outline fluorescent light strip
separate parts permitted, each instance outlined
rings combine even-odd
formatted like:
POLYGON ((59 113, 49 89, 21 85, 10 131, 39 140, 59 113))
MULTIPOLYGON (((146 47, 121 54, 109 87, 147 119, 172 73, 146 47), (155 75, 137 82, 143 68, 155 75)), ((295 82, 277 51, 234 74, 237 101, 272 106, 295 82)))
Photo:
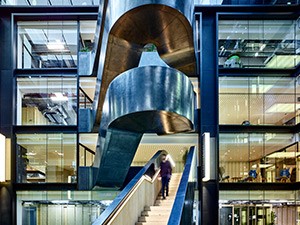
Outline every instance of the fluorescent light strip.
POLYGON ((64 50, 65 48, 65 47, 64 43, 60 42, 50 42, 47 44, 47 48, 50 50, 64 50))
POLYGON ((202 180, 205 181, 209 181, 211 176, 210 171, 210 134, 209 132, 205 132, 203 135, 203 148, 204 166, 204 176, 202 180))
POLYGON ((5 182, 6 180, 5 176, 6 172, 6 160, 5 147, 6 149, 5 142, 5 136, 1 134, 0 135, 0 156, 1 154, 0 161, 0 182, 5 182))
POLYGON ((296 67, 300 60, 300 55, 274 55, 273 57, 266 65, 267 68, 291 68, 296 67))
POLYGON ((265 157, 269 158, 295 158, 299 156, 300 154, 299 152, 276 152, 271 154, 265 157))
POLYGON ((291 113, 296 111, 300 106, 300 104, 298 103, 294 104, 296 103, 276 103, 271 106, 271 107, 266 110, 266 113, 291 113))
POLYGON ((57 92, 53 94, 56 96, 52 96, 50 97, 52 101, 68 101, 68 97, 63 95, 62 93, 57 92))

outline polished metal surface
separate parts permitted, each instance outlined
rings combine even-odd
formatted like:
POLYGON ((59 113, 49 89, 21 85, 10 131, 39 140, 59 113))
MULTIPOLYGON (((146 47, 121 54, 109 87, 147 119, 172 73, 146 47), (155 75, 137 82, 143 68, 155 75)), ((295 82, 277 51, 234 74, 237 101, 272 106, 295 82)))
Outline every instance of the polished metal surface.
POLYGON ((94 166, 99 169, 95 185, 103 187, 121 186, 125 178, 138 146, 143 133, 150 132, 150 133, 169 134, 192 131, 193 127, 194 94, 192 85, 188 77, 176 69, 158 66, 150 66, 146 67, 140 67, 129 70, 121 74, 112 81, 108 89, 103 109, 99 140, 100 140, 100 145, 97 150, 94 166))
POLYGON ((142 136, 146 132, 152 132, 160 134, 168 134, 191 131, 193 127, 194 95, 192 85, 186 75, 194 75, 196 71, 196 65, 192 27, 191 27, 193 3, 188 0, 106 0, 100 5, 99 10, 98 30, 97 37, 98 42, 96 58, 99 62, 96 67, 97 73, 97 85, 93 105, 94 131, 99 131, 99 141, 93 166, 98 171, 95 180, 95 185, 102 187, 120 187, 123 183, 142 136), (159 66, 146 66, 138 67, 144 46, 150 43, 154 44, 160 57, 169 67, 159 66))
POLYGON ((95 181, 95 186, 102 187, 117 188, 121 187, 125 179, 135 154, 137 148, 143 135, 142 133, 132 132, 110 128, 106 132, 106 137, 104 138, 99 135, 99 140, 101 147, 97 147, 97 150, 95 158, 93 167, 97 170, 94 177, 95 181))
POLYGON ((136 132, 146 133, 147 132, 163 134, 167 134, 190 131, 193 128, 191 122, 193 121, 194 97, 193 87, 189 78, 179 71, 175 69, 171 68, 156 66, 150 66, 146 67, 140 67, 129 70, 121 74, 111 82, 107 92, 103 109, 103 114, 101 124, 101 130, 105 130, 110 127, 136 132))
POLYGON ((196 72, 196 66, 192 27, 191 27, 193 4, 192 0, 141 0, 137 1, 127 0, 114 0, 112 1, 105 1, 99 8, 99 27, 102 23, 102 29, 96 28, 99 30, 98 37, 98 45, 96 54, 96 58, 99 63, 96 67, 98 72, 97 77, 97 87, 94 100, 94 116, 95 120, 94 127, 94 131, 98 130, 100 124, 102 109, 107 88, 110 83, 115 77, 129 69, 137 67, 140 59, 143 48, 146 44, 151 43, 155 44, 160 57, 171 67, 175 68, 188 75, 194 75, 196 72))

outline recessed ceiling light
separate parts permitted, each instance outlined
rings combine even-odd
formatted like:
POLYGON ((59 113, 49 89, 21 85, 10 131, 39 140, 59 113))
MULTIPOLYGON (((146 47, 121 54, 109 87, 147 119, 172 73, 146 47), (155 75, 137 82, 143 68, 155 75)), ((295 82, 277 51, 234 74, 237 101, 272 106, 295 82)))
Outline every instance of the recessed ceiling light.
POLYGON ((55 42, 50 42, 47 44, 47 48, 50 50, 64 50, 65 48, 65 47, 64 43, 63 43, 59 41, 55 42))

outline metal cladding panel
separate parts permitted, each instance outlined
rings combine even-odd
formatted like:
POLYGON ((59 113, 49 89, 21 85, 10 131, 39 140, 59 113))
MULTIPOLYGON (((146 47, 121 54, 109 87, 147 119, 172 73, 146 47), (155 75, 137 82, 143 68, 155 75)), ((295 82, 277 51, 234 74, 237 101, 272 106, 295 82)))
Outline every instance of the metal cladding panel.
POLYGON ((99 141, 93 166, 98 169, 95 185, 105 187, 120 187, 125 178, 143 133, 150 132, 161 134, 168 134, 182 132, 188 132, 193 129, 194 95, 192 84, 185 75, 194 75, 196 71, 196 65, 192 27, 193 5, 191 1, 183 0, 145 0, 139 1, 118 0, 105 2, 104 7, 99 7, 98 28, 98 35, 96 57, 99 62, 97 66, 97 83, 93 105, 94 131, 99 131, 99 141), (161 66, 152 66, 138 67, 144 46, 150 43, 154 44, 160 57, 166 64, 174 69, 161 66))
POLYGON ((102 148, 98 147, 95 160, 95 166, 99 168, 96 185, 100 186, 117 187, 122 185, 134 156, 143 133, 150 132, 161 134, 168 134, 191 131, 193 127, 194 96, 192 84, 186 76, 177 70, 165 67, 152 66, 150 67, 140 67, 125 72, 112 81, 109 87, 105 100, 101 126, 100 139, 105 142, 101 144, 102 148))
POLYGON ((179 0, 156 0, 130 1, 119 0, 115 1, 108 1, 106 11, 99 11, 99 18, 98 25, 102 20, 102 27, 97 29, 103 35, 99 35, 98 44, 96 51, 97 67, 97 87, 93 104, 95 122, 93 131, 97 131, 99 127, 105 95, 110 82, 121 73, 138 66, 143 49, 146 44, 151 43, 155 45, 160 56, 169 66, 175 68, 188 75, 194 75, 196 72, 196 64, 192 26, 191 27, 193 5, 191 1, 179 0), (101 16, 104 12, 105 18, 101 16))
POLYGON ((188 77, 179 71, 171 68, 154 66, 143 67, 135 68, 125 72, 113 80, 108 89, 103 108, 103 114, 101 124, 101 129, 107 130, 108 126, 135 132, 152 132, 161 134, 178 133, 176 132, 190 131, 192 127, 191 121, 193 121, 194 97, 193 87, 188 77))

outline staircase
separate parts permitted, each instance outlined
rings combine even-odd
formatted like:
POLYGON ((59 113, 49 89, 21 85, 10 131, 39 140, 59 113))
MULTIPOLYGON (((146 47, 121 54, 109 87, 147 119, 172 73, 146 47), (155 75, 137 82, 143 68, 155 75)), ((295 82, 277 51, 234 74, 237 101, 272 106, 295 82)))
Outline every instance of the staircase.
POLYGON ((166 197, 166 199, 162 200, 161 192, 158 196, 155 202, 154 206, 146 206, 145 205, 144 210, 135 225, 167 225, 171 212, 176 195, 177 191, 181 178, 182 174, 180 173, 173 173, 169 185, 169 196, 166 197))

